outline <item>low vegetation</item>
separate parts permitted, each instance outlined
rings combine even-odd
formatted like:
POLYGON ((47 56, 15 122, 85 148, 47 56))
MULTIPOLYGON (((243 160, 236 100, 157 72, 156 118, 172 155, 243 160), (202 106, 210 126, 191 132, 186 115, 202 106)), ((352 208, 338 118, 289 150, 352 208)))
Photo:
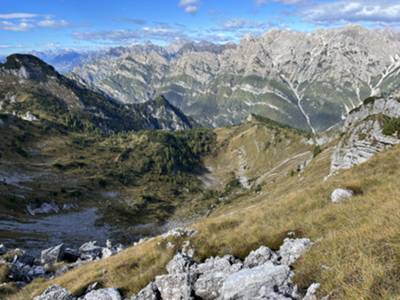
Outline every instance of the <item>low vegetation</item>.
MULTIPOLYGON (((380 154, 368 162, 324 181, 324 177, 328 172, 331 153, 331 149, 324 150, 317 156, 305 171, 297 176, 288 176, 283 179, 277 179, 274 185, 265 186, 256 194, 244 194, 233 201, 220 207, 207 218, 199 221, 192 225, 200 232, 190 241, 196 250, 197 259, 201 260, 212 255, 232 254, 242 258, 250 251, 264 244, 276 250, 290 231, 299 236, 310 237, 315 243, 311 250, 295 264, 296 281, 301 288, 308 286, 314 281, 322 284, 320 296, 330 294, 333 299, 394 299, 400 297, 400 291, 398 287, 400 254, 400 218, 396 212, 400 210, 400 193, 397 187, 400 173, 398 168, 400 151, 398 147, 380 154), (331 204, 329 195, 336 187, 348 187, 357 191, 357 196, 341 204, 331 204)), ((98 281, 104 285, 120 288, 126 296, 138 291, 158 274, 163 273, 165 264, 173 256, 173 250, 165 250, 165 241, 154 240, 126 250, 121 254, 103 261, 92 263, 48 282, 38 280, 10 299, 24 299, 40 292, 50 284, 56 283, 68 288, 77 295, 90 283, 98 281)), ((180 246, 180 241, 173 241, 178 250, 180 246)))

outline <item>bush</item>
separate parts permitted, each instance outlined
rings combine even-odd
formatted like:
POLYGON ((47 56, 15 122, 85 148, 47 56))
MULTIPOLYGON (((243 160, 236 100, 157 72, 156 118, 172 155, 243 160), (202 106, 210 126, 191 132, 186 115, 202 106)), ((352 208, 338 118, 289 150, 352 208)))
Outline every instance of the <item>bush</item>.
POLYGON ((400 118, 391 118, 386 120, 385 119, 383 126, 383 131, 382 129, 383 134, 390 136, 396 135, 399 139, 400 137, 400 118))

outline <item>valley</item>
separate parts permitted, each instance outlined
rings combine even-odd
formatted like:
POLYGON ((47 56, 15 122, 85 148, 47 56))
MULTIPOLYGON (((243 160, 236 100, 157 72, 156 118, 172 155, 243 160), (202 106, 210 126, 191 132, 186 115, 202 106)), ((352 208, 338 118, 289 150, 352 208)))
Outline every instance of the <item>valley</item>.
POLYGON ((169 48, 147 44, 122 48, 109 53, 80 60, 78 67, 65 66, 65 75, 32 54, 10 54, 0 68, 0 299, 21 300, 100 300, 279 299, 395 299, 399 297, 398 279, 400 222, 398 185, 400 157, 400 64, 396 53, 399 41, 390 31, 350 26, 337 29, 325 29, 308 34, 281 30, 272 30, 257 38, 245 38, 238 44, 187 43, 169 48))

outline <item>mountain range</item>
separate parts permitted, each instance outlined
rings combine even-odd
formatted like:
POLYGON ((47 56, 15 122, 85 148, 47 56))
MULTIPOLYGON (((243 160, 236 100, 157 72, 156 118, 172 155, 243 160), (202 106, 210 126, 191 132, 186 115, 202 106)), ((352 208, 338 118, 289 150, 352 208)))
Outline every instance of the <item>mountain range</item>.
POLYGON ((174 105, 203 125, 216 127, 240 123, 251 113, 256 113, 282 123, 313 132, 323 131, 342 121, 351 109, 355 108, 367 97, 378 94, 382 90, 392 90, 399 83, 392 78, 399 71, 400 63, 399 51, 400 37, 395 31, 379 29, 375 30, 356 26, 350 26, 337 29, 324 29, 309 33, 286 30, 271 30, 261 36, 244 38, 239 44, 215 45, 211 43, 196 43, 190 42, 164 47, 149 44, 140 46, 127 47, 112 57, 95 59, 75 68, 70 76, 93 88, 100 90, 123 103, 134 103, 143 102, 162 94, 174 105))

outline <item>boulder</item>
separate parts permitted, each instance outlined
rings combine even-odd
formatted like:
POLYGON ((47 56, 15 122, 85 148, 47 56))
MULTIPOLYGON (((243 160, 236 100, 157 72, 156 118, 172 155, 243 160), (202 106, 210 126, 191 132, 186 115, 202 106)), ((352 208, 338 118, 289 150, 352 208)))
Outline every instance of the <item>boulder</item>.
POLYGON ((354 192, 352 190, 348 189, 338 188, 333 191, 331 195, 331 201, 334 203, 339 203, 354 196, 354 192))
POLYGON ((281 264, 289 266, 291 265, 310 248, 312 244, 311 240, 310 240, 306 238, 298 239, 294 239, 286 238, 283 243, 279 250, 280 262, 281 264))
POLYGON ((117 289, 111 288, 108 288, 104 289, 94 290, 85 295, 82 299, 83 300, 122 300, 122 299, 121 295, 117 289))
POLYGON ((102 247, 95 245, 98 243, 95 241, 92 241, 85 243, 79 248, 80 258, 84 260, 94 260, 100 258, 102 254, 102 247))
POLYGON ((263 246, 254 251, 251 251, 249 255, 245 258, 244 263, 244 267, 248 268, 252 268, 258 266, 259 266, 269 261, 276 261, 277 257, 277 255, 270 249, 267 247, 263 246))
POLYGON ((157 300, 161 299, 160 293, 154 283, 151 283, 148 285, 143 289, 136 295, 131 297, 131 299, 129 300, 157 300))
POLYGON ((249 269, 243 269, 230 275, 224 280, 220 293, 221 295, 219 299, 223 300, 234 299, 293 299, 290 297, 296 297, 296 291, 291 284, 290 280, 293 275, 288 265, 276 265, 270 261, 262 265, 249 269))
POLYGON ((204 263, 200 264, 196 267, 195 271, 199 276, 195 283, 193 288, 196 295, 202 299, 208 300, 211 299, 216 299, 219 295, 220 290, 225 279, 230 275, 234 273, 239 271, 242 267, 242 263, 236 259, 232 256, 226 255, 228 256, 211 258, 207 259, 204 263))
POLYGON ((157 276, 155 280, 155 284, 157 288, 160 293, 162 299, 175 300, 192 299, 192 286, 194 282, 195 277, 191 271, 192 267, 194 266, 194 262, 191 258, 180 253, 179 253, 174 256, 174 258, 167 264, 166 268, 169 275, 157 276))
POLYGON ((102 251, 101 258, 105 259, 103 258, 106 258, 110 257, 114 254, 112 250, 113 249, 106 248, 102 248, 102 251))
POLYGON ((316 300, 318 299, 316 295, 319 288, 320 288, 320 284, 318 283, 313 283, 307 290, 306 294, 303 299, 304 300, 316 300))
POLYGON ((43 265, 46 264, 53 264, 57 262, 61 261, 64 255, 65 248, 64 244, 61 244, 56 246, 42 251, 40 260, 43 265))
POLYGON ((73 300, 75 299, 66 289, 61 287, 57 285, 52 285, 54 286, 49 287, 44 293, 39 296, 34 297, 33 300, 73 300))
POLYGON ((155 280, 155 284, 160 293, 161 299, 176 300, 192 300, 192 289, 193 279, 189 273, 178 273, 176 274, 172 274, 160 276, 157 276, 155 280))
POLYGON ((194 262, 191 257, 181 254, 183 253, 179 253, 174 256, 174 258, 167 264, 166 269, 169 274, 173 274, 184 273, 189 272, 190 268, 194 263, 194 262))
POLYGON ((42 266, 34 266, 28 271, 27 275, 31 278, 41 277, 45 275, 46 273, 46 271, 44 267, 42 266))

